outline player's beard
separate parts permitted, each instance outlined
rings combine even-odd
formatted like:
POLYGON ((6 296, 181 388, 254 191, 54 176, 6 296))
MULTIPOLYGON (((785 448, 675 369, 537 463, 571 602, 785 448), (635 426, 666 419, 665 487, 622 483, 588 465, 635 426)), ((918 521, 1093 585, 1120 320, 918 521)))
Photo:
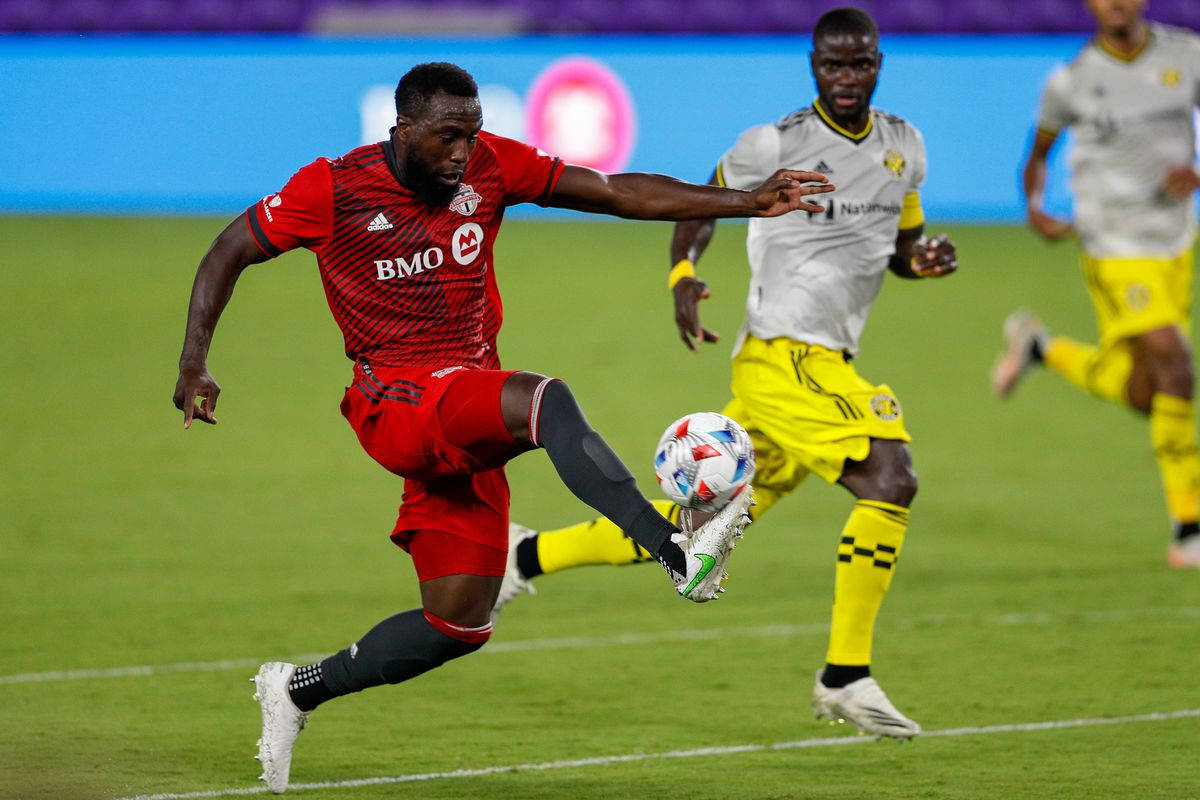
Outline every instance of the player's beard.
POLYGON ((418 159, 415 153, 410 151, 406 156, 404 167, 404 176, 409 188, 431 206, 448 205, 458 190, 458 185, 448 186, 438 181, 437 176, 426 163, 418 159))

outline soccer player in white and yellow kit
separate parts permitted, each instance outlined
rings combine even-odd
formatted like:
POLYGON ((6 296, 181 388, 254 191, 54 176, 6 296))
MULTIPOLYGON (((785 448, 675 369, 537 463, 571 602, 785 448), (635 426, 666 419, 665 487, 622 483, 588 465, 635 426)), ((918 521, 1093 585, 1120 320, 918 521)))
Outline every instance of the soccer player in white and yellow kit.
POLYGON ((1190 31, 1144 21, 1144 0, 1088 0, 1098 24, 1097 34, 1070 63, 1055 70, 1045 84, 1033 147, 1023 173, 1029 222, 1045 238, 1055 241, 1076 232, 1081 246, 1083 272, 1096 312, 1101 341, 1094 346, 1049 333, 1033 315, 1022 309, 1005 322, 1007 346, 992 377, 998 394, 1009 395, 1030 366, 1039 362, 1080 388, 1149 415, 1151 442, 1159 467, 1173 529, 1167 560, 1172 567, 1200 567, 1200 474, 1193 394, 1194 375, 1189 345, 1193 251, 1197 224, 1194 194, 1200 183, 1196 165, 1195 109, 1200 103, 1200 37, 1190 31), (1074 225, 1048 215, 1042 208, 1047 156, 1063 131, 1069 127, 1076 137, 1071 159, 1074 225))
MULTIPOLYGON (((838 539, 831 635, 826 661, 814 685, 813 708, 819 717, 851 722, 870 734, 909 739, 921 726, 896 710, 870 674, 874 622, 897 565, 917 484, 901 407, 892 389, 859 377, 852 364, 869 313, 889 269, 904 278, 937 277, 956 270, 955 248, 944 236, 926 243, 918 190, 925 176, 926 158, 922 137, 910 123, 869 106, 881 63, 877 30, 871 17, 858 9, 838 9, 823 16, 814 30, 811 63, 819 94, 811 106, 773 123, 749 128, 721 159, 710 182, 735 188, 753 186, 782 166, 793 165, 828 174, 837 187, 824 214, 794 214, 774 225, 751 221, 746 241, 751 273, 745 320, 734 351, 731 403, 723 410, 749 430, 756 452, 754 518, 759 517, 812 473, 848 489, 858 500, 838 539)), ((611 522, 601 519, 560 530, 516 535, 502 601, 510 600, 533 576, 584 564, 633 562, 649 558, 611 522)), ((682 341, 715 341, 717 336, 699 325, 698 302, 708 292, 693 268, 713 233, 713 219, 677 224, 671 248, 673 267, 669 277, 682 341)), ((659 509, 675 521, 681 511, 663 501, 659 509)))

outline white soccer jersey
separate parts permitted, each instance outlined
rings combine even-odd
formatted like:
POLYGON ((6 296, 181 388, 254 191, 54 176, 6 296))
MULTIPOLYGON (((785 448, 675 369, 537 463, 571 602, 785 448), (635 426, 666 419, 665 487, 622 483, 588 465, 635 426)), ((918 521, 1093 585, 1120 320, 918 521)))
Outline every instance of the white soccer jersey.
POLYGON ((1197 230, 1194 196, 1174 201, 1165 194, 1164 183, 1168 167, 1193 164, 1196 156, 1195 107, 1200 104, 1200 37, 1184 29, 1151 24, 1148 45, 1130 61, 1110 53, 1094 40, 1072 62, 1055 70, 1045 84, 1037 127, 1052 134, 1070 126, 1076 140, 1070 157, 1076 226, 1083 249, 1093 256, 1173 256, 1191 246, 1197 230))
POLYGON ((746 247, 752 272, 746 317, 735 352, 747 333, 762 339, 785 337, 854 354, 894 249, 903 209, 908 227, 922 222, 916 192, 925 178, 926 160, 923 139, 915 127, 900 118, 872 108, 866 131, 855 136, 834 123, 817 102, 776 122, 746 130, 719 162, 716 178, 723 185, 746 190, 759 184, 781 167, 826 173, 837 188, 832 194, 811 198, 829 209, 823 215, 795 212, 771 219, 750 219, 746 247))

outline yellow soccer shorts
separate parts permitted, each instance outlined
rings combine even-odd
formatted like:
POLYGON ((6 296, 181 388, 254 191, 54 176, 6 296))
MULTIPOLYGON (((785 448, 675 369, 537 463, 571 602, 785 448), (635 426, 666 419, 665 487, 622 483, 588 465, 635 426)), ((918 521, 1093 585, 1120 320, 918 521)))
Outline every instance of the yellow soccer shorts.
POLYGON ((1082 254, 1082 269, 1097 317, 1101 348, 1113 347, 1124 341, 1156 329, 1176 325, 1186 333, 1190 333, 1191 294, 1193 259, 1193 250, 1189 248, 1175 257, 1102 257, 1082 254))
POLYGON ((753 483, 760 513, 814 472, 832 484, 842 476, 845 460, 865 460, 873 438, 911 442, 899 403, 888 385, 874 385, 859 376, 842 352, 786 338, 765 340, 748 337, 733 360, 731 389, 734 397, 722 412, 747 428, 756 450, 756 471, 753 483))

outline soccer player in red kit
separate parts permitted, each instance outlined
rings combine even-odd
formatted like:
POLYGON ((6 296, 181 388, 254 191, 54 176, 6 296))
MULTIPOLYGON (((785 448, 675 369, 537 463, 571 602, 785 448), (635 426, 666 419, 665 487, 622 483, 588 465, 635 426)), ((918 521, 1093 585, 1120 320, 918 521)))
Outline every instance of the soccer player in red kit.
POLYGON ((312 709, 331 698, 379 685, 398 683, 480 648, 492 633, 490 614, 506 568, 509 492, 502 466, 521 452, 543 447, 570 491, 618 524, 662 563, 680 594, 700 603, 716 596, 730 549, 746 522, 746 501, 732 503, 695 532, 682 532, 656 512, 637 488, 633 476, 587 422, 565 383, 530 372, 501 370, 495 345, 502 314, 491 249, 507 206, 525 202, 640 219, 676 220, 779 215, 793 210, 824 211, 803 197, 832 190, 823 175, 783 170, 751 192, 699 186, 649 174, 608 175, 562 162, 521 143, 484 132, 476 85, 468 73, 449 63, 417 65, 400 80, 395 94, 397 117, 390 139, 304 166, 280 192, 264 197, 222 231, 200 263, 193 288, 174 401, 189 428, 194 418, 212 424, 220 389, 205 363, 217 321, 243 268, 301 246, 316 253, 324 289, 355 371, 340 408, 369 456, 406 480, 392 540, 412 556, 419 580, 423 606, 383 620, 348 648, 307 667, 268 661, 254 678, 264 726, 258 750, 269 790, 282 793, 288 784, 292 745, 312 709))

